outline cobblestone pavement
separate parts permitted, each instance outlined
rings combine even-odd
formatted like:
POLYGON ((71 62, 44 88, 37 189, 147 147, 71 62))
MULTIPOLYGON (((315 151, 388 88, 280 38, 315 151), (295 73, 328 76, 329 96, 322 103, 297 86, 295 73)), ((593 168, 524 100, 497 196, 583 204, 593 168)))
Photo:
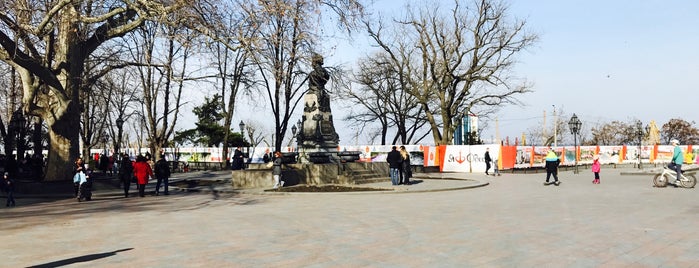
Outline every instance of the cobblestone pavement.
POLYGON ((72 267, 415 267, 699 267, 699 193, 697 189, 654 188, 649 175, 620 176, 623 169, 602 169, 600 185, 592 184, 593 175, 587 169, 578 174, 563 171, 560 186, 543 186, 544 174, 504 174, 498 178, 477 174, 450 174, 450 176, 487 182, 487 186, 451 191, 427 191, 433 189, 459 188, 444 183, 459 183, 449 180, 424 179, 421 183, 405 187, 422 187, 423 191, 400 194, 298 194, 268 195, 234 192, 172 192, 170 196, 121 197, 117 191, 95 191, 94 201, 78 203, 73 199, 43 200, 18 199, 18 207, 0 209, 1 267, 52 267, 65 265, 72 267))

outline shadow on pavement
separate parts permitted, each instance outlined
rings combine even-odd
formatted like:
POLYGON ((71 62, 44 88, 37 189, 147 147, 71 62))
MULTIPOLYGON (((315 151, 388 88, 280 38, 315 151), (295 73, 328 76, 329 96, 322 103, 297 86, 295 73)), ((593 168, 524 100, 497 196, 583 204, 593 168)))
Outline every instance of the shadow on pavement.
POLYGON ((28 267, 32 268, 56 267, 63 266, 83 262, 87 262, 116 255, 119 252, 133 250, 133 248, 126 248, 124 249, 117 250, 110 252, 92 254, 71 258, 52 262, 28 267))

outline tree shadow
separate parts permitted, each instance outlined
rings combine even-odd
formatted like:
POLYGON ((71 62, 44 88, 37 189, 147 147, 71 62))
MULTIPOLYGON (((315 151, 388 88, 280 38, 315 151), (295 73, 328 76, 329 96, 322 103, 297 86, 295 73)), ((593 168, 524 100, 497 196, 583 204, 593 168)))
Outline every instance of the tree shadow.
POLYGON ((28 267, 33 268, 56 267, 68 265, 83 262, 87 262, 116 255, 119 251, 120 252, 132 250, 135 248, 127 248, 123 249, 117 250, 111 252, 107 252, 87 255, 66 259, 38 265, 30 266, 28 267))

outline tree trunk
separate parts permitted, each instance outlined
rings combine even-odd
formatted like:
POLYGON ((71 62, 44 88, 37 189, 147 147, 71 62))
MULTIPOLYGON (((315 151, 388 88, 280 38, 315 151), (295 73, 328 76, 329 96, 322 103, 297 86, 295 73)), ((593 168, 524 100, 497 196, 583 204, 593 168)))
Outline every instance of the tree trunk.
POLYGON ((54 123, 49 126, 49 150, 48 163, 45 181, 59 181, 72 179, 72 173, 73 163, 78 154, 79 132, 80 126, 79 122, 80 114, 79 108, 76 101, 72 101, 67 104, 68 106, 65 113, 57 119, 54 123))

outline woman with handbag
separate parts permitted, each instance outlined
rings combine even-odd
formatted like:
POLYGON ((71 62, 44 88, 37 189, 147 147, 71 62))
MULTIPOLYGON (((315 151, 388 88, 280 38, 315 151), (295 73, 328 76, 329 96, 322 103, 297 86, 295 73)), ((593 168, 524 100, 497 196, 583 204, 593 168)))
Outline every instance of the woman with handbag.
POLYGON ((82 158, 78 157, 75 161, 75 163, 73 169, 74 194, 74 197, 80 199, 79 192, 81 181, 84 180, 86 168, 82 158))

